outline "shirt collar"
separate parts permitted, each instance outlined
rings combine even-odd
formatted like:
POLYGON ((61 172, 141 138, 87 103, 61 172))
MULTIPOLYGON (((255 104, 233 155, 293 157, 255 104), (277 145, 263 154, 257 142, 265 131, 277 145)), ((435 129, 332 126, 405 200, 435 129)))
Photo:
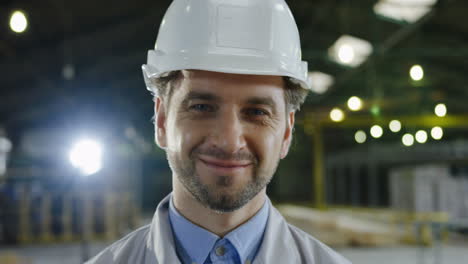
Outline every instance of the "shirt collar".
POLYGON ((261 209, 248 221, 234 230, 229 233, 225 236, 234 246, 239 254, 242 263, 246 263, 246 260, 249 259, 252 261, 255 256, 254 254, 257 252, 262 240, 264 231, 268 220, 269 203, 266 200, 261 209))
POLYGON ((195 263, 204 263, 205 260, 216 242, 219 238, 218 236, 194 224, 188 220, 177 211, 174 206, 172 196, 170 200, 169 211, 169 217, 173 230, 175 237, 176 242, 195 263))
MULTIPOLYGON (((188 220, 177 211, 174 206, 172 197, 171 196, 169 208, 169 219, 175 236, 175 240, 179 245, 192 260, 197 263, 204 263, 216 243, 220 237, 194 224, 188 220)), ((248 221, 234 230, 227 234, 224 238, 228 239, 233 245, 237 251, 243 264, 249 258, 253 258, 255 254, 260 246, 268 219, 269 203, 265 202, 261 209, 248 221)))

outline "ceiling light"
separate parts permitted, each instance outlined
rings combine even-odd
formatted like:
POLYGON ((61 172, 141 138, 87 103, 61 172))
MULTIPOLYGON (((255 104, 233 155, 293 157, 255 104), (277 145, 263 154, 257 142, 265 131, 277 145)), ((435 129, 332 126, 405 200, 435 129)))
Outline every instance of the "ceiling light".
POLYGON ((371 44, 368 41, 347 35, 343 35, 329 48, 328 53, 331 59, 341 64, 354 67, 358 66, 363 63, 372 52, 373 49, 371 44))
POLYGON ((428 137, 427 132, 423 130, 419 130, 415 135, 416 141, 422 144, 427 142, 428 137))
POLYGON ((383 135, 383 131, 382 127, 379 126, 379 125, 375 125, 371 127, 370 132, 371 136, 375 138, 379 138, 383 135))
POLYGON ((401 122, 397 120, 393 120, 389 123, 389 127, 392 132, 396 132, 395 133, 400 131, 402 126, 401 127, 401 122))
POLYGON ((86 176, 93 174, 99 171, 102 167, 102 148, 100 144, 96 141, 88 139, 84 139, 79 141, 74 145, 70 151, 69 155, 69 159, 72 165, 81 171, 82 174, 86 176))
POLYGON ((326 74, 322 72, 309 72, 308 76, 308 80, 311 85, 311 90, 314 92, 318 94, 322 94, 326 92, 332 86, 334 82, 334 78, 330 75, 326 74))
POLYGON ((402 143, 406 146, 412 146, 414 143, 414 139, 413 135, 409 134, 404 134, 406 135, 403 135, 402 139, 402 143))
POLYGON ((443 131, 441 127, 435 126, 437 127, 432 128, 431 130, 431 134, 432 138, 436 140, 440 140, 443 136, 443 131))
POLYGON ((21 33, 25 31, 28 25, 28 23, 27 19, 25 15, 22 11, 16 11, 14 12, 13 12, 10 18, 10 26, 11 30, 17 33, 21 33))
POLYGON ((432 7, 438 0, 380 0, 375 4, 373 9, 376 14, 381 17, 386 18, 398 23, 413 23, 419 20, 426 15, 431 11, 432 7))
POLYGON ((348 108, 353 111, 357 111, 361 109, 362 107, 362 101, 359 97, 355 96, 351 96, 347 102, 348 108))
POLYGON ((410 72, 410 76, 414 81, 418 81, 422 80, 424 76, 424 72, 423 68, 419 65, 415 65, 411 67, 410 72))
POLYGON ((341 62, 345 64, 350 64, 353 60, 355 55, 353 47, 347 44, 344 44, 340 46, 338 52, 338 57, 341 62))
POLYGON ((344 113, 341 109, 337 108, 333 108, 331 112, 330 113, 330 117, 332 121, 336 122, 340 122, 344 120, 344 113))
POLYGON ((437 104, 434 110, 435 114, 440 117, 442 117, 446 116, 447 110, 446 106, 444 105, 446 104, 437 104))
POLYGON ((367 138, 366 133, 364 131, 360 130, 355 133, 355 139, 357 143, 361 144, 365 142, 367 138))

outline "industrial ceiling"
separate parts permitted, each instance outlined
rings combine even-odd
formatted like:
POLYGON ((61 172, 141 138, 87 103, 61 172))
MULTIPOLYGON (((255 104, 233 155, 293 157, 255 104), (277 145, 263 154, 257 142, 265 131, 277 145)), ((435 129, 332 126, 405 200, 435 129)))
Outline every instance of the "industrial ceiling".
MULTIPOLYGON (((145 89, 141 72, 141 64, 145 63, 147 50, 153 48, 160 21, 171 0, 149 1, 136 0, 132 1, 115 1, 3 0, 0 5, 0 125, 4 126, 13 138, 31 128, 45 126, 80 126, 86 123, 112 126, 117 131, 122 131, 129 126, 135 127, 146 138, 151 139, 152 135, 150 119, 153 111, 151 97, 145 89), (11 32, 7 20, 14 10, 22 10, 27 15, 29 26, 23 34, 11 32)), ((342 126, 351 129, 365 128, 374 121, 381 122, 394 117, 406 120, 434 115, 434 105, 444 103, 448 110, 448 119, 452 116, 462 118, 450 126, 451 132, 446 133, 446 139, 456 139, 464 136, 464 116, 468 114, 468 78, 465 72, 468 68, 468 24, 466 20, 468 0, 439 0, 427 15, 413 23, 396 23, 376 15, 373 9, 377 1, 367 0, 287 0, 299 26, 303 48, 303 58, 309 62, 309 70, 327 73, 334 78, 334 84, 323 94, 310 94, 299 118, 304 123, 326 118, 330 110, 335 107, 345 110, 348 97, 359 96, 364 102, 364 108, 358 112, 347 111, 342 126), (358 67, 343 66, 331 60, 327 51, 341 35, 349 35, 369 41, 373 47, 373 53, 358 67), (408 73, 412 65, 418 64, 424 68, 424 79, 417 82, 411 80, 408 73), (355 120, 368 120, 360 123, 355 120)), ((411 131, 419 129, 418 125, 406 124, 411 131)), ((342 140, 349 143, 353 142, 353 136, 342 140)), ((397 140, 395 136, 388 140, 397 140)))

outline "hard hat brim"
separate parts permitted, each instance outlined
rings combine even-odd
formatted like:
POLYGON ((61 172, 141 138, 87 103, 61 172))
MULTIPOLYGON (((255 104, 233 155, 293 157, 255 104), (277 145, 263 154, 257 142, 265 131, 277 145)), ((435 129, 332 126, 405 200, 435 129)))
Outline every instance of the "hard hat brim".
POLYGON ((158 78, 171 71, 184 70, 201 70, 237 74, 262 75, 283 76, 290 77, 293 82, 308 90, 311 88, 307 78, 308 72, 307 62, 303 61, 299 63, 290 60, 286 57, 282 57, 275 54, 265 54, 265 56, 252 56, 225 54, 213 54, 193 55, 194 53, 179 54, 171 55, 153 50, 148 51, 148 63, 141 66, 142 67, 147 89, 153 91, 150 80, 154 78, 158 78))

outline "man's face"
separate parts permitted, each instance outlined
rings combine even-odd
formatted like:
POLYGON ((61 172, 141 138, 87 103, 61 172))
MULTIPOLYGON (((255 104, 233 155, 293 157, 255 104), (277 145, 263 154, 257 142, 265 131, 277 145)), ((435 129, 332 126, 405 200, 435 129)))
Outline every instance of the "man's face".
POLYGON ((280 159, 286 156, 289 148, 294 120, 294 112, 287 113, 284 97, 284 85, 282 77, 231 74, 202 71, 183 71, 183 77, 176 86, 169 104, 170 108, 166 109, 160 99, 156 99, 156 131, 158 145, 166 150, 170 166, 176 179, 175 184, 181 184, 200 202, 207 207, 220 212, 232 212, 242 207, 266 187, 275 172, 280 159))

